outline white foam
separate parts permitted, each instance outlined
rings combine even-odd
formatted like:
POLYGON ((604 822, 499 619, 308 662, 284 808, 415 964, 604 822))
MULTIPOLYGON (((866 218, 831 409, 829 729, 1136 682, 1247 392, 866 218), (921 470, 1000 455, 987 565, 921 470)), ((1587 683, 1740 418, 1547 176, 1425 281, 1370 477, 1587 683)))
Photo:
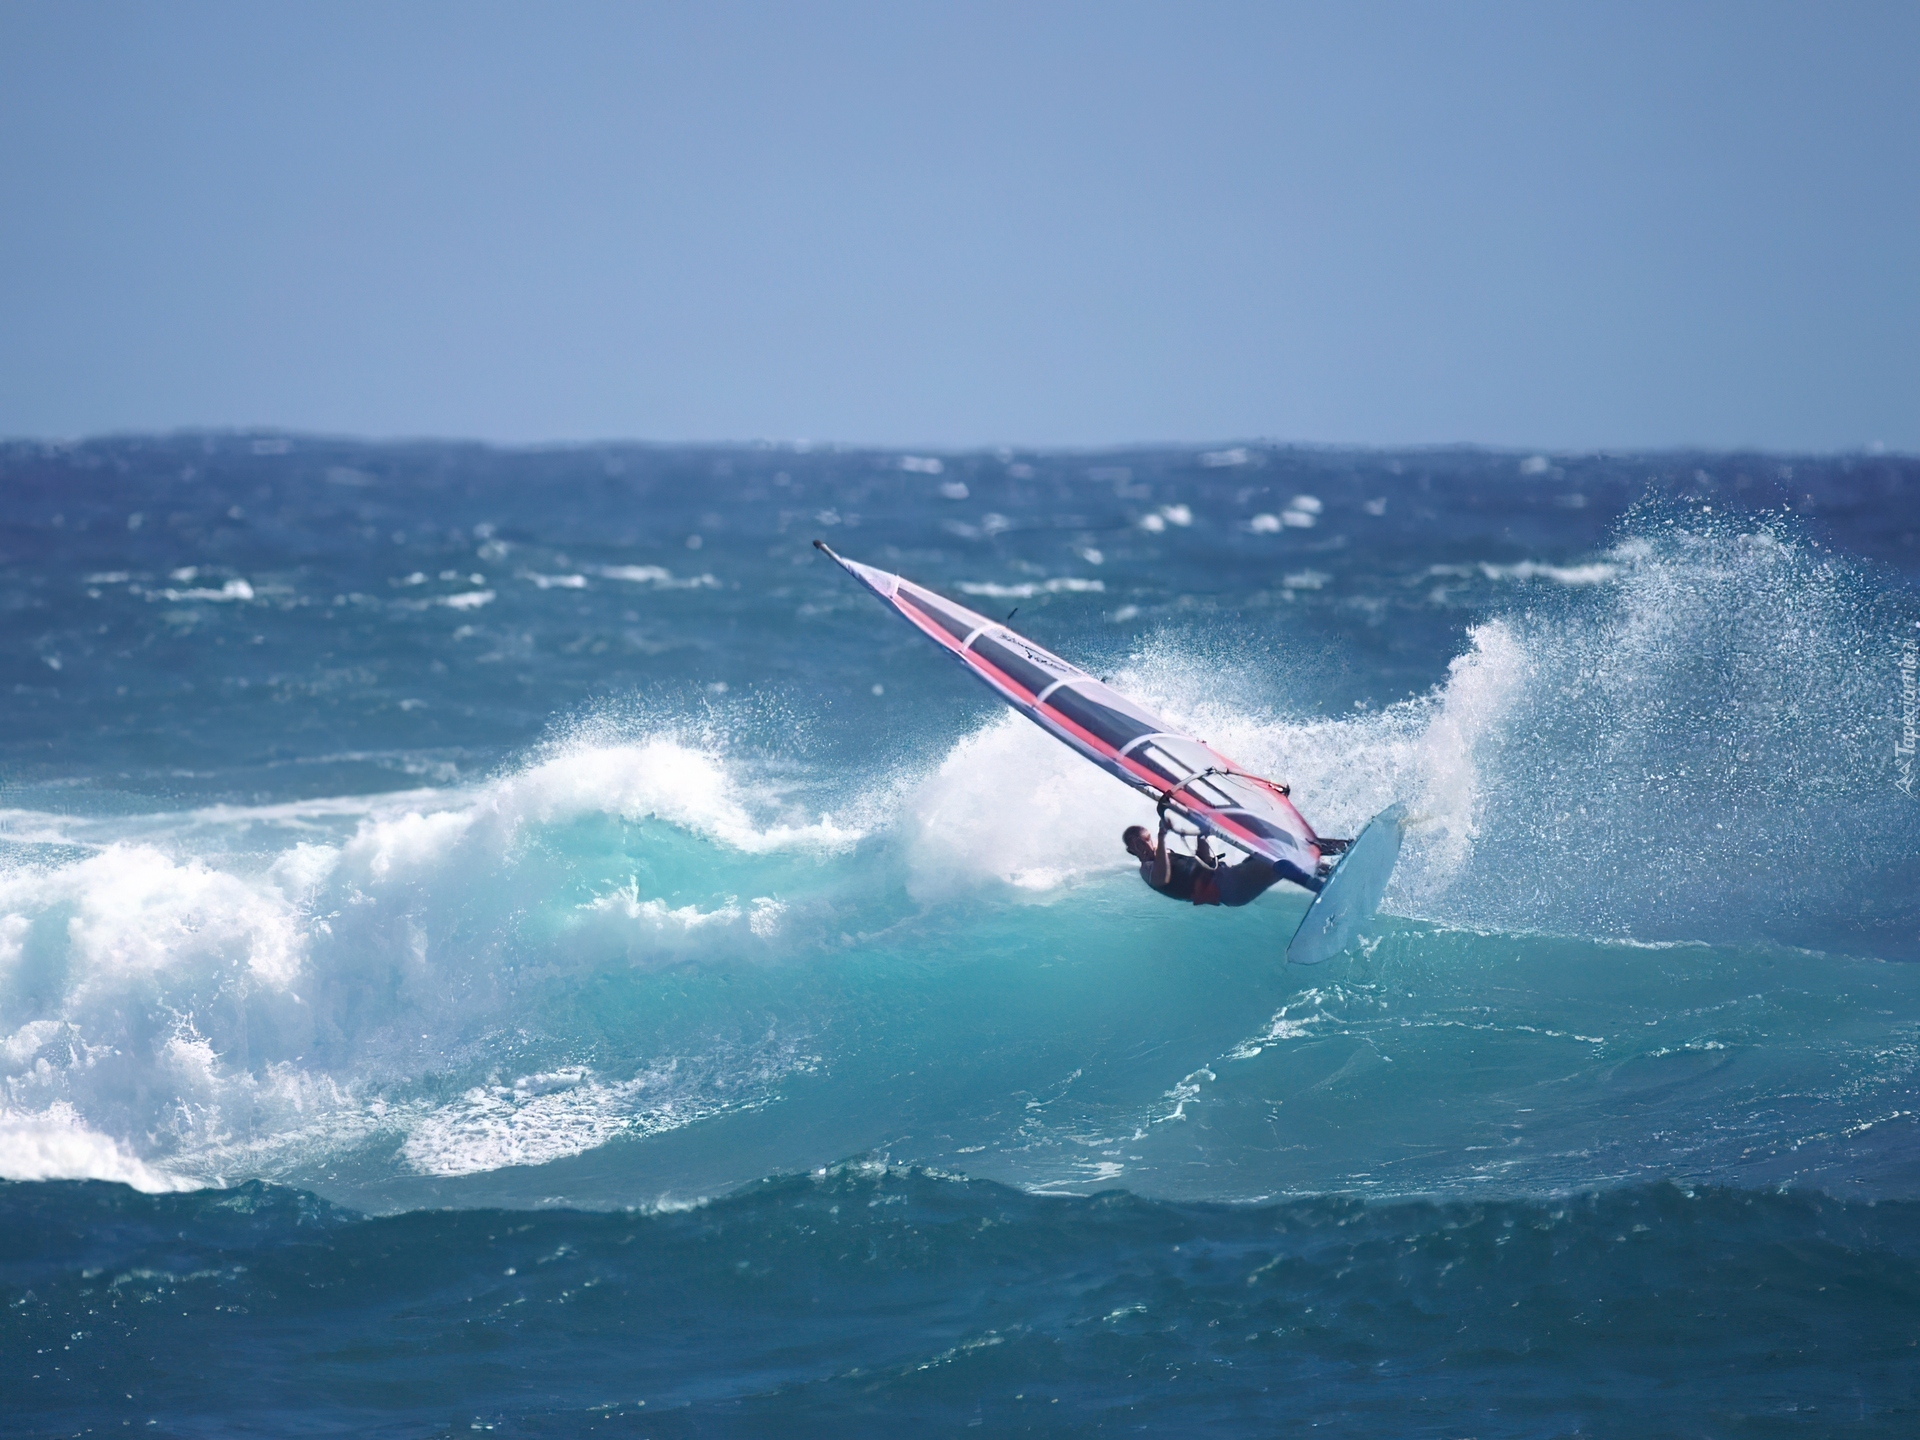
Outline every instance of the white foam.
POLYGON ((775 1098, 774 1084, 789 1074, 814 1068, 818 1058, 770 1039, 742 1056, 720 1048, 722 1061, 665 1059, 626 1081, 605 1082, 588 1066, 571 1066, 471 1088, 457 1100, 434 1109, 413 1123, 401 1152, 408 1164, 422 1174, 451 1177, 519 1166, 539 1165, 581 1154, 621 1136, 647 1136, 675 1130, 721 1114, 759 1108, 775 1098))
POLYGON ((150 1194, 197 1189, 197 1184, 148 1165, 123 1145, 88 1128, 71 1105, 59 1102, 38 1113, 21 1113, 0 1106, 0 1177, 11 1181, 96 1180, 119 1182, 150 1194))

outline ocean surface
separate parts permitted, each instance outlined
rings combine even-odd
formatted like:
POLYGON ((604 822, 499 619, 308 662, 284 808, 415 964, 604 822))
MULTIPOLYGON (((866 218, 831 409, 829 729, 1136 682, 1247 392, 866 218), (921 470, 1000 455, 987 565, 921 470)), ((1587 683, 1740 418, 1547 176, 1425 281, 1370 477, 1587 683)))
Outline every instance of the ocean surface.
POLYGON ((200 434, 0 450, 0 1434, 197 1436, 746 1435, 1914 1436, 1920 1429, 1920 819, 1911 749, 1920 613, 1920 460, 1894 456, 1582 455, 1259 447, 933 455, 788 445, 528 449, 200 434), (1284 887, 1233 913, 1172 905, 1141 886, 1117 836, 1151 807, 1016 716, 810 547, 814 537, 998 616, 1275 778, 1322 834, 1347 835, 1396 799, 1415 819, 1383 916, 1355 952, 1310 971, 1280 963, 1306 896, 1284 887))

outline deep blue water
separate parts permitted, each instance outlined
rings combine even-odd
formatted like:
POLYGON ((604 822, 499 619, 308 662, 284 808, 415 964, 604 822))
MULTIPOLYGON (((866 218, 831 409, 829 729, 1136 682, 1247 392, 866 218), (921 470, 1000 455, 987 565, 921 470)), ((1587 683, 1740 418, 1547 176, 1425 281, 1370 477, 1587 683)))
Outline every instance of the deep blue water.
POLYGON ((893 1434, 899 1432, 1424 1435, 1912 1435, 1920 1417, 1920 809, 1906 786, 1904 661, 1920 634, 1920 462, 1897 457, 1585 456, 1260 449, 922 456, 845 450, 381 446, 273 435, 1 446, 0 451, 0 1427, 14 1434, 893 1434), (1305 897, 1276 891, 1245 912, 1193 912, 1140 887, 1116 836, 1151 810, 999 704, 811 549, 815 535, 1014 623, 1271 775, 1325 834, 1404 799, 1416 822, 1379 927, 1358 952, 1309 972, 1278 963, 1305 897))

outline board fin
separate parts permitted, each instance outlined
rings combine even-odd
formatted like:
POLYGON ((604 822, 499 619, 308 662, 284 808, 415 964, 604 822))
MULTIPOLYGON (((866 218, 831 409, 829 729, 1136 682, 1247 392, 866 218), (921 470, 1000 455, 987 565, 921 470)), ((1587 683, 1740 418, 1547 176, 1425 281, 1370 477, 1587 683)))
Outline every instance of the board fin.
POLYGON ((1407 807, 1397 802, 1376 815, 1348 846, 1302 920, 1286 951, 1288 964, 1316 965, 1345 951, 1374 916, 1392 874, 1404 834, 1407 807))

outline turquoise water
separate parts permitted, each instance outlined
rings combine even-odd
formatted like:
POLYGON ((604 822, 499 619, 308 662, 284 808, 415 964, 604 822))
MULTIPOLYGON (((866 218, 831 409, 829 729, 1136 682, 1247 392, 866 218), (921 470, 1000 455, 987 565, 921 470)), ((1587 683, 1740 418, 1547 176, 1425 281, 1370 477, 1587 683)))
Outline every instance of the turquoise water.
POLYGON ((1920 616, 1920 467, 1910 460, 1218 450, 924 457, 835 450, 368 446, 295 437, 191 436, 0 452, 0 1086, 0 1341, 16 1434, 131 1427, 167 1433, 892 1433, 902 1424, 1039 1433, 1910 1434, 1916 1418, 1920 809, 1903 786, 1903 661, 1920 616), (1292 790, 1309 821, 1339 835, 1396 799, 1415 819, 1380 925, 1358 952, 1308 972, 1278 963, 1305 895, 1215 914, 1172 905, 1140 886, 1116 837, 1151 808, 999 704, 810 548, 814 536, 1014 623, 1292 790))

